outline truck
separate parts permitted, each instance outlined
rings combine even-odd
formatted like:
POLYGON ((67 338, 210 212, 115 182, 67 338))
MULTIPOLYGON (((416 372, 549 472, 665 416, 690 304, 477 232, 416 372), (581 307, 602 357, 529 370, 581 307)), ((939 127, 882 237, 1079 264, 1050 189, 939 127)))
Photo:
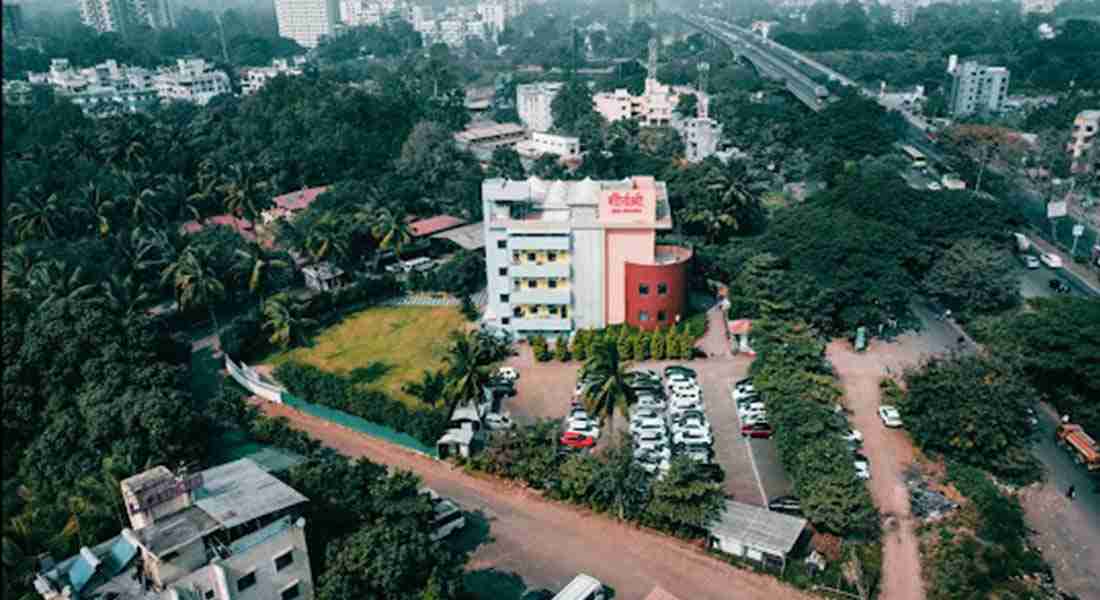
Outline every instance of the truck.
POLYGON ((1073 455, 1075 461, 1084 465, 1088 471, 1100 471, 1100 451, 1095 440, 1079 425, 1071 423, 1061 423, 1055 433, 1056 441, 1073 455))

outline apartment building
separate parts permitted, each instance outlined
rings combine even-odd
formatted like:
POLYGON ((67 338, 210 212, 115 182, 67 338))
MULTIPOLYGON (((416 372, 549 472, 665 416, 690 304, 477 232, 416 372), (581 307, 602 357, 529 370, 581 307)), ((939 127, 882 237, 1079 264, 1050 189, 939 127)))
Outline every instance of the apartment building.
POLYGON ((677 323, 685 312, 687 297, 687 267, 693 252, 687 248, 656 244, 657 232, 672 229, 666 184, 642 175, 616 181, 552 181, 533 178, 523 181, 488 179, 482 185, 488 302, 485 318, 486 325, 523 337, 533 335, 564 336, 579 328, 598 328, 623 322, 649 330, 677 323))
POLYGON ((533 132, 549 132, 553 127, 554 121, 552 109, 552 104, 554 99, 565 85, 559 82, 537 82, 539 83, 521 84, 516 86, 517 102, 517 111, 520 121, 533 132))
POLYGON ((982 65, 974 61, 967 61, 956 65, 953 59, 949 64, 948 72, 951 79, 950 94, 950 106, 952 115, 958 118, 976 114, 996 113, 1001 110, 1007 97, 1010 75, 1008 68, 982 65))
POLYGON ((564 162, 571 162, 579 160, 581 154, 579 137, 565 136, 538 132, 534 132, 529 139, 519 142, 516 146, 516 150, 523 158, 536 159, 545 154, 550 154, 558 157, 564 162))
POLYGON ((216 96, 231 92, 230 79, 224 71, 215 69, 203 59, 178 59, 175 69, 162 69, 152 78, 159 96, 162 100, 187 102, 199 105, 205 105, 216 96))
POLYGON ((478 4, 478 12, 482 20, 489 25, 489 29, 494 37, 500 35, 503 31, 509 16, 508 11, 507 4, 500 0, 492 0, 488 1, 483 1, 478 4))
POLYGON ((657 78, 658 39, 651 39, 649 45, 647 73, 643 95, 635 96, 625 89, 618 89, 612 92, 601 92, 594 96, 594 109, 609 122, 613 122, 624 119, 634 119, 646 126, 666 126, 672 124, 673 112, 679 101, 679 94, 669 86, 660 83, 657 78))
POLYGON ((80 598, 109 598, 113 600, 309 600, 315 596, 301 512, 308 499, 246 458, 193 474, 175 473, 161 465, 121 481, 122 498, 131 524, 120 534, 94 547, 82 547, 77 555, 55 563, 48 559, 34 579, 35 589, 44 600, 74 600, 80 598))
POLYGON ((1097 136, 1100 129, 1100 110, 1087 110, 1078 114, 1074 121, 1072 135, 1072 139, 1067 148, 1072 160, 1072 171, 1076 173, 1085 173, 1100 170, 1100 151, 1096 145, 1097 136))
POLYGON ((275 0, 275 9, 279 35, 293 40, 305 48, 315 48, 323 37, 333 35, 339 22, 340 10, 337 0, 275 0))
POLYGON ((1050 14, 1054 12, 1058 4, 1058 0, 1021 0, 1020 5, 1022 14, 1050 14))
POLYGON ((303 74, 303 67, 307 61, 306 57, 301 55, 288 59, 273 59, 272 64, 266 67, 255 67, 245 69, 241 78, 242 92, 245 96, 254 94, 264 87, 267 82, 280 75, 293 76, 299 76, 303 74))
POLYGON ((722 125, 715 120, 708 117, 694 117, 686 119, 674 121, 673 125, 680 134, 685 146, 685 158, 690 162, 697 163, 718 152, 723 130, 722 125))
POLYGON ((131 25, 146 25, 154 29, 170 28, 175 26, 174 12, 171 4, 172 0, 78 0, 78 9, 84 24, 95 29, 100 33, 113 32, 124 34, 131 25))

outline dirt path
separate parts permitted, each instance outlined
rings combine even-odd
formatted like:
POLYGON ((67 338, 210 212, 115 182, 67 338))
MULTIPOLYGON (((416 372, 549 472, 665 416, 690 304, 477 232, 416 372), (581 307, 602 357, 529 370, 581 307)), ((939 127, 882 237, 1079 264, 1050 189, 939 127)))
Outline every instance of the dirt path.
POLYGON ((880 597, 889 600, 922 600, 924 596, 918 540, 915 531, 916 523, 910 512, 908 492, 903 479, 903 471, 914 459, 914 449, 907 435, 902 430, 891 430, 884 427, 877 414, 880 401, 879 382, 883 377, 884 368, 872 351, 860 356, 852 352, 846 341, 835 341, 829 345, 828 354, 844 389, 846 406, 852 413, 851 422, 864 436, 863 452, 870 459, 872 476, 869 484, 873 500, 883 515, 883 577, 880 597))
POLYGON ((347 456, 360 457, 417 473, 427 485, 458 501, 466 510, 481 514, 490 524, 490 539, 474 552, 469 569, 492 569, 521 575, 529 588, 545 587, 557 591, 579 572, 589 573, 612 587, 618 600, 642 599, 657 585, 682 598, 696 600, 773 600, 814 598, 767 576, 735 568, 703 553, 693 546, 558 503, 547 501, 535 494, 494 481, 468 475, 445 464, 296 411, 286 406, 262 402, 257 404, 267 415, 287 417, 294 428, 300 429, 347 456))

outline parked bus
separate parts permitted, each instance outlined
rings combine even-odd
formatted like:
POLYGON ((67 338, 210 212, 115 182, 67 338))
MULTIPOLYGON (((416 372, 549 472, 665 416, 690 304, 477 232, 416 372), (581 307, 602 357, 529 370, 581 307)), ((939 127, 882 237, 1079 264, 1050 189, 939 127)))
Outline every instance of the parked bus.
POLYGON ((440 497, 439 494, 429 488, 424 488, 420 491, 429 495, 433 506, 434 515, 432 532, 430 538, 435 541, 445 538, 457 530, 465 527, 465 515, 456 503, 451 500, 440 497))
POLYGON ((601 582, 593 577, 582 573, 577 575, 569 584, 553 597, 553 600, 606 600, 606 596, 605 589, 601 582))
POLYGON ((902 151, 911 162, 912 166, 915 168, 922 169, 927 166, 927 159, 925 155, 911 145, 904 145, 900 147, 902 151))

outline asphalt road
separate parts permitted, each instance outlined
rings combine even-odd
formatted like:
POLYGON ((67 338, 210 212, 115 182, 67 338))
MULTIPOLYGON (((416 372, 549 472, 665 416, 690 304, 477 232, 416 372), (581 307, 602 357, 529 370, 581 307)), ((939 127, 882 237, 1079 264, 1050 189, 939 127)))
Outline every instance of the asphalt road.
POLYGON ((695 546, 560 503, 545 500, 536 493, 492 479, 469 475, 447 463, 428 458, 281 405, 261 401, 258 405, 267 415, 287 417, 291 426, 305 432, 347 456, 360 457, 418 474, 426 485, 457 501, 466 511, 473 513, 486 537, 475 544, 468 569, 479 574, 491 573, 510 579, 521 578, 526 588, 559 590, 579 572, 591 574, 613 589, 616 600, 640 600, 658 586, 685 600, 759 600, 812 599, 810 595, 781 583, 772 577, 737 568, 706 554, 695 546))
POLYGON ((1020 294, 1025 299, 1040 297, 1051 297, 1057 295, 1050 287, 1050 280, 1056 278, 1068 284, 1071 289, 1071 295, 1083 297, 1091 295, 1071 278, 1067 278, 1060 269, 1054 270, 1042 265, 1037 269, 1028 269, 1021 264, 1019 270, 1020 294))

